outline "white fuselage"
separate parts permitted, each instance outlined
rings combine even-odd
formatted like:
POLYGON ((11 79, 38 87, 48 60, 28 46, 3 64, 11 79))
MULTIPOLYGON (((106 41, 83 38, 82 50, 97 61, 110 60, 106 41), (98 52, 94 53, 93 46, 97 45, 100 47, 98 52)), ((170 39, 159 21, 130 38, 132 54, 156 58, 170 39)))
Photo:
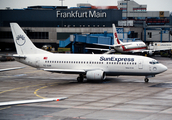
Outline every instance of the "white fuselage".
POLYGON ((147 49, 147 47, 145 43, 141 41, 137 41, 135 42, 128 42, 129 45, 126 45, 115 47, 115 50, 119 51, 117 52, 126 53, 130 53, 128 52, 132 53, 139 52, 147 49))
POLYGON ((87 71, 92 70, 100 70, 104 71, 107 75, 115 75, 113 76, 120 75, 138 75, 145 76, 154 75, 163 72, 168 69, 167 68, 167 67, 159 63, 154 59, 141 56, 127 55, 108 55, 98 54, 100 55, 92 54, 32 54, 28 54, 26 59, 17 59, 18 61, 23 63, 37 68, 52 69, 67 69, 72 71, 73 70, 83 70, 87 71), (152 63, 154 62, 155 64, 152 63))

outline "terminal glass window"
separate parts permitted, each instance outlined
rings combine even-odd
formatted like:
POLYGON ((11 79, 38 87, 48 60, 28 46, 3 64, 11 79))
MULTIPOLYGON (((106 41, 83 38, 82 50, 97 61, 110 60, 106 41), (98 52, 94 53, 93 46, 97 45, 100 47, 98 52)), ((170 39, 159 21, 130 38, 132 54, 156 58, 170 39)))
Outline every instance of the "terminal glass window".
POLYGON ((0 32, 0 39, 12 39, 13 37, 12 36, 12 32, 7 32, 9 31, 5 32, 0 32))
POLYGON ((152 38, 152 32, 148 32, 148 38, 152 38))
POLYGON ((120 3, 120 5, 127 5, 127 3, 120 3))
POLYGON ((47 32, 27 32, 28 37, 31 39, 49 39, 49 33, 47 32))

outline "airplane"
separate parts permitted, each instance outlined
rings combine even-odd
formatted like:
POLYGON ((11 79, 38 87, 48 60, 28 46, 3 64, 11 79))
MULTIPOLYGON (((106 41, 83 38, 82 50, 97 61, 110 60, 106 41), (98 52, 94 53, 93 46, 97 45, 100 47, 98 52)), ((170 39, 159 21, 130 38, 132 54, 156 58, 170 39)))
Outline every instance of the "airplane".
POLYGON ((115 50, 121 53, 145 53, 145 52, 149 54, 150 55, 154 54, 153 53, 153 51, 151 50, 147 50, 147 46, 143 41, 139 40, 133 42, 129 42, 125 43, 119 40, 118 38, 117 31, 115 25, 116 24, 112 24, 113 28, 113 32, 114 44, 112 45, 100 44, 96 44, 94 45, 106 46, 114 48, 115 49, 113 50, 109 50, 109 49, 93 48, 85 48, 88 49, 96 50, 105 51, 109 51, 106 53, 110 54, 108 53, 115 52, 113 51, 115 50))
POLYGON ((57 73, 75 74, 79 74, 79 77, 77 77, 77 81, 82 83, 85 77, 88 80, 95 80, 102 81, 106 79, 106 76, 133 75, 138 76, 145 76, 145 82, 148 82, 150 77, 155 77, 155 75, 163 72, 167 70, 167 67, 162 64, 160 64, 157 60, 150 58, 142 56, 132 55, 122 55, 100 54, 71 54, 53 53, 37 48, 31 41, 21 28, 17 23, 10 23, 11 28, 15 45, 17 52, 18 53, 13 55, 17 61, 36 68, 39 69, 50 72, 57 73))

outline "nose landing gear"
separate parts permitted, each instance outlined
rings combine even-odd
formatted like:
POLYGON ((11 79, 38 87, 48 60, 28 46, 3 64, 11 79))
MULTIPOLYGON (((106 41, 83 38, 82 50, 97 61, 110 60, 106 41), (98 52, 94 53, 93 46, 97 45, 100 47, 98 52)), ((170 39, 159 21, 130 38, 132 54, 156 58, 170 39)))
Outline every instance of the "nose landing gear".
POLYGON ((144 79, 145 83, 148 83, 149 82, 149 78, 154 77, 156 76, 154 75, 149 75, 144 77, 146 78, 144 79))

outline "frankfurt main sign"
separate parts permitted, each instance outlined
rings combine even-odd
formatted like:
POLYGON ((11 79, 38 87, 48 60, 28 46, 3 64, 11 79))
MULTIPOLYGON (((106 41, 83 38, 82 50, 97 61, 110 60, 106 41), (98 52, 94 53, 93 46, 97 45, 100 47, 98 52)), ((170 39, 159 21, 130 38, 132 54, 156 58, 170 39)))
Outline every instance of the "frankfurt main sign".
POLYGON ((107 17, 107 13, 106 12, 98 11, 94 10, 94 11, 89 10, 91 11, 80 11, 76 10, 76 11, 65 12, 57 11, 57 18, 106 18, 107 17))

